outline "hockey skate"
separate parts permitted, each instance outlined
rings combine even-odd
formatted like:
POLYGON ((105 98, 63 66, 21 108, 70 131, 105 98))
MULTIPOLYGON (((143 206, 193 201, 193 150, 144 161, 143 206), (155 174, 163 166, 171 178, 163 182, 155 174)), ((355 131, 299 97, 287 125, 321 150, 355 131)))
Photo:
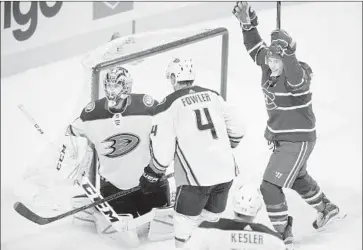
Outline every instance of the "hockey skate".
POLYGON ((284 232, 282 236, 286 247, 286 250, 294 250, 294 240, 292 232, 292 226, 293 218, 290 216, 288 216, 288 222, 284 232))
POLYGON ((338 206, 332 203, 326 198, 324 196, 323 200, 325 207, 323 211, 319 212, 318 213, 317 219, 313 222, 313 227, 318 230, 323 230, 327 224, 328 224, 338 218, 339 210, 338 206))

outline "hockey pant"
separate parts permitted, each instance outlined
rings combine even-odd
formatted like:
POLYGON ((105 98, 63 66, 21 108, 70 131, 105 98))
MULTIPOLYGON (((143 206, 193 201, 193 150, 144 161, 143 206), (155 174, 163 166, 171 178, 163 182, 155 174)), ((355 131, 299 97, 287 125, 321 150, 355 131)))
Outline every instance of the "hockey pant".
POLYGON ((185 243, 189 240, 193 232, 199 225, 202 221, 218 221, 221 214, 225 209, 226 207, 229 191, 233 181, 209 186, 195 186, 183 185, 178 187, 176 196, 174 220, 175 230, 175 246, 179 248, 183 247, 185 243))

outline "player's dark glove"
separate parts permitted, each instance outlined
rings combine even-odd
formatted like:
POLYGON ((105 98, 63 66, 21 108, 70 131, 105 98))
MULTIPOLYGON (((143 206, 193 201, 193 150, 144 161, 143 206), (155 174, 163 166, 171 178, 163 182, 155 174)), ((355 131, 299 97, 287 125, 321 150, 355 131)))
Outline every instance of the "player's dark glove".
POLYGON ((258 18, 255 12, 252 8, 247 2, 243 1, 238 1, 235 5, 232 12, 235 17, 240 21, 240 25, 242 29, 247 31, 252 29, 256 27, 258 24, 258 18))
POLYGON ((271 43, 270 50, 274 50, 271 52, 278 54, 282 56, 287 55, 292 55, 295 53, 296 49, 296 43, 287 32, 281 29, 277 29, 271 32, 271 43))
POLYGON ((139 185, 141 188, 143 193, 150 193, 154 192, 160 188, 160 181, 163 175, 164 174, 158 174, 153 171, 150 166, 148 166, 144 168, 144 172, 142 176, 140 177, 139 181, 139 185))

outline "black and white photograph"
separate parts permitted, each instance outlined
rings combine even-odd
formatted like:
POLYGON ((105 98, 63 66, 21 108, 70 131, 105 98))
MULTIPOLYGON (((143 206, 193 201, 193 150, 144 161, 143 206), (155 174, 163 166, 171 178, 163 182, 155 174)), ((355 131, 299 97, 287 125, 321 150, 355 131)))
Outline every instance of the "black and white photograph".
POLYGON ((362 250, 362 18, 363 2, 357 1, 135 1, 1 1, 1 250, 171 250, 362 250))

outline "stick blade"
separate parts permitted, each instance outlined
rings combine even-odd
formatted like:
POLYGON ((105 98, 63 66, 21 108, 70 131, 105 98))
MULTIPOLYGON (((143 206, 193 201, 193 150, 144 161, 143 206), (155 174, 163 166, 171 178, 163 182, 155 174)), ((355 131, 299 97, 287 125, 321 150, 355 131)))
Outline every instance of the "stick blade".
POLYGON ((40 225, 44 225, 50 223, 51 221, 50 219, 41 217, 36 214, 28 208, 22 203, 20 202, 16 202, 13 207, 14 207, 14 210, 20 214, 20 215, 29 220, 35 223, 40 225))

